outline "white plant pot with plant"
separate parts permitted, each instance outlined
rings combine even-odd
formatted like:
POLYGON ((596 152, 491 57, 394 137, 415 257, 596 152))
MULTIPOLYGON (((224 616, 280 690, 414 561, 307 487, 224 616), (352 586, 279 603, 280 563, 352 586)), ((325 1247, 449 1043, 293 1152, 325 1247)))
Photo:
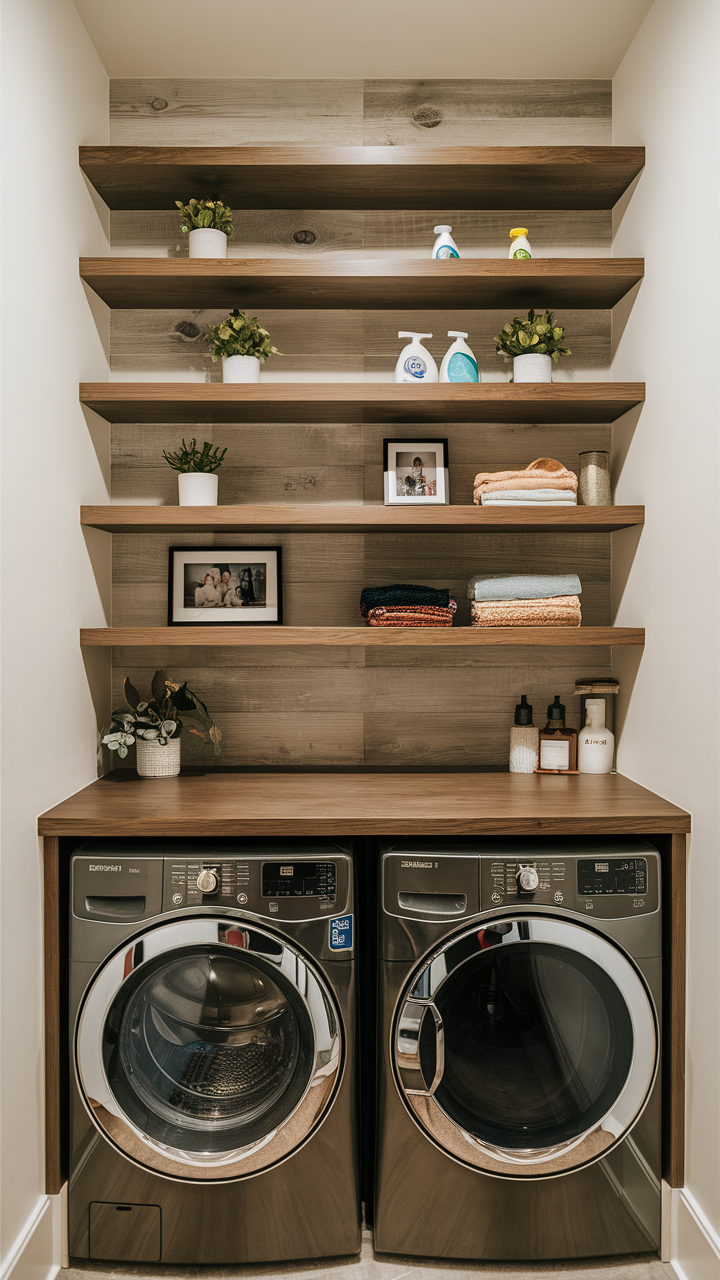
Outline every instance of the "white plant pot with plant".
POLYGON ((250 318, 236 307, 221 324, 209 326, 204 339, 211 344, 211 354, 213 362, 222 359, 223 381, 227 383, 246 383, 259 381, 260 365, 273 354, 280 354, 271 343, 269 332, 260 325, 256 317, 250 318))
POLYGON ((216 473, 224 459, 227 449, 214 448, 207 440, 199 450, 194 437, 188 446, 182 439, 181 448, 175 453, 162 452, 164 457, 173 470, 178 471, 179 506, 217 506, 218 496, 218 477, 216 473))
POLYGON ((226 258, 228 237, 233 234, 234 229, 231 210, 219 200, 199 200, 191 199, 186 206, 180 201, 175 201, 181 219, 181 231, 188 234, 189 258, 226 258))
POLYGON ((187 686, 164 678, 159 671, 153 676, 150 699, 142 702, 138 693, 127 677, 122 684, 126 707, 112 712, 110 729, 102 738, 102 743, 121 758, 126 758, 130 746, 136 743, 136 761, 140 777, 174 777, 180 772, 181 750, 181 736, 186 720, 190 732, 213 744, 215 753, 219 754, 222 733, 210 716, 206 706, 187 686))
POLYGON ((495 339, 497 352, 506 362, 513 361, 513 379, 515 383, 552 383, 552 366, 558 362, 560 357, 571 353, 563 344, 565 331, 563 327, 555 324, 553 311, 538 315, 531 308, 526 319, 517 317, 505 324, 495 339))

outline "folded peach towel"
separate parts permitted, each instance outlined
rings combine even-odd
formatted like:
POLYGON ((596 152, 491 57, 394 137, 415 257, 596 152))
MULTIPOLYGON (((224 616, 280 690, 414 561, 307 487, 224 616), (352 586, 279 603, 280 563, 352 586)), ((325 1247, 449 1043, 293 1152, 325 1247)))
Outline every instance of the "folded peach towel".
POLYGON ((474 503, 481 505, 483 494, 494 492, 543 489, 551 488, 576 493, 578 485, 577 475, 553 459, 541 458, 530 464, 526 469, 477 474, 474 481, 474 503))
POLYGON ((577 595, 535 600, 493 601, 474 601, 471 606, 471 626, 508 627, 558 626, 579 627, 581 623, 580 599, 577 595))

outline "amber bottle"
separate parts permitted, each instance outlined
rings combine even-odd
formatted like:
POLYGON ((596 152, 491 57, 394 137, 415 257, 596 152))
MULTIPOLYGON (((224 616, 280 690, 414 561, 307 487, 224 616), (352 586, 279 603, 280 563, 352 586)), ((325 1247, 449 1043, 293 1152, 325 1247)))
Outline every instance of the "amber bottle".
POLYGON ((577 731, 565 726, 565 707, 560 701, 559 695, 556 695, 553 703, 547 708, 548 718, 545 728, 539 733, 539 768, 550 770, 577 771, 577 746, 578 738, 577 731))

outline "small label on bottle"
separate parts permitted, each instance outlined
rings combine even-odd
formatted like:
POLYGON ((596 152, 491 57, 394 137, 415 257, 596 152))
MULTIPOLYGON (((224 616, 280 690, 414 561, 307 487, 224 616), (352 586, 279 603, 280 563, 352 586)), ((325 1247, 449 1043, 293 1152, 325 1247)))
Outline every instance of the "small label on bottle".
POLYGON ((478 382, 478 366, 474 359, 462 351, 456 351, 449 360, 447 368, 448 377, 451 382, 478 382))
POLYGON ((421 357, 415 356, 407 357, 403 366, 405 371, 413 377, 417 379, 423 379, 427 371, 427 364, 421 357))
POLYGON ((519 248, 514 251, 513 256, 514 259, 531 259, 531 254, 527 251, 521 248, 519 248))
POLYGON ((541 741, 540 746, 540 767, 544 769, 569 769, 569 741, 541 741))
POLYGON ((442 245, 438 250, 435 256, 437 260, 446 260, 452 258, 459 258, 459 254, 455 249, 448 245, 442 245))

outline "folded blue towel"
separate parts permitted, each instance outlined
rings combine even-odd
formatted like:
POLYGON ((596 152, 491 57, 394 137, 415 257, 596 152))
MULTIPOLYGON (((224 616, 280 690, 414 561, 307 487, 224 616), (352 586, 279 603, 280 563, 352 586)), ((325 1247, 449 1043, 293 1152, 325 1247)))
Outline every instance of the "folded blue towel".
POLYGON ((525 575, 495 576, 476 574, 469 580, 467 593, 469 600, 482 601, 501 601, 541 599, 582 594, 582 589, 579 577, 575 574, 555 575, 525 575))

